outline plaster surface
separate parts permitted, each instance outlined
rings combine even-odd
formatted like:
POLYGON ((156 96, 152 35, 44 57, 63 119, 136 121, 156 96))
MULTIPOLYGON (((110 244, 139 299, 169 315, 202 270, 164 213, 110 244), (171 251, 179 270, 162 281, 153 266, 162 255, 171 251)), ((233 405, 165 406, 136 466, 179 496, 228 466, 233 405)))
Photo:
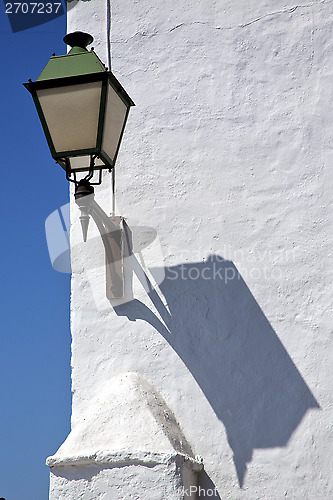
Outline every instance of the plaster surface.
POLYGON ((83 499, 81 500, 110 499, 114 500, 135 499, 158 500, 179 500, 182 489, 182 483, 175 467, 171 467, 167 465, 144 466, 140 465, 130 465, 127 467, 118 467, 110 468, 106 467, 90 466, 72 467, 61 470, 58 468, 52 469, 51 476, 51 498, 64 500, 83 499))
POLYGON ((96 462, 105 463, 121 463, 127 460, 131 462, 136 461, 146 463, 161 463, 169 461, 170 457, 180 454, 195 465, 196 461, 190 446, 187 442, 172 413, 152 386, 136 373, 125 373, 108 380, 99 394, 90 403, 86 410, 81 416, 80 421, 74 428, 64 443, 53 457, 48 457, 47 464, 50 466, 96 462))
MULTIPOLYGON (((87 409, 113 378, 126 371, 139 373, 156 389, 173 413, 194 454, 203 457, 205 470, 204 483, 217 488, 216 498, 256 500, 260 498, 330 499, 333 495, 332 472, 332 252, 332 223, 328 210, 332 202, 332 143, 333 5, 331 1, 289 3, 285 1, 192 1, 112 0, 111 19, 104 15, 107 4, 100 0, 79 3, 68 14, 68 31, 85 30, 97 37, 96 51, 103 60, 111 46, 112 70, 137 105, 131 111, 117 163, 117 214, 124 216, 131 231, 142 226, 154 228, 158 237, 127 262, 127 300, 122 303, 108 303, 104 297, 103 248, 91 224, 91 246, 82 246, 77 206, 71 205, 73 264, 71 312, 72 342, 73 433, 87 409), (160 283, 161 269, 167 274, 160 283)), ((108 178, 96 192, 96 199, 107 212, 111 206, 108 178)), ((128 470, 124 468, 116 480, 109 469, 99 471, 108 477, 105 484, 126 488, 128 470)), ((74 492, 63 498, 75 498, 74 489, 90 481, 83 467, 81 483, 70 481, 74 492)), ((138 498, 159 498, 157 485, 154 497, 138 492, 138 498)), ((55 495, 60 482, 52 486, 55 495)), ((140 478, 139 465, 134 476, 140 478)))

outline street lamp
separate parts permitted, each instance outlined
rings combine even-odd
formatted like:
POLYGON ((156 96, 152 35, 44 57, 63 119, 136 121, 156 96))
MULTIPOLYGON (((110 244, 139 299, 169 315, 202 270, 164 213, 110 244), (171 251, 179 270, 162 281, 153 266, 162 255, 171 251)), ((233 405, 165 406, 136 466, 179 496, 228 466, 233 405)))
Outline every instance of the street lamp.
MULTIPOLYGON (((101 233, 106 252, 108 266, 117 267, 114 256, 114 240, 110 245, 110 238, 104 235, 119 231, 119 219, 118 224, 107 216, 94 200, 94 191, 93 184, 102 184, 102 170, 113 171, 120 146, 130 107, 135 104, 112 73, 104 65, 92 49, 88 52, 87 47, 94 40, 91 35, 81 32, 75 32, 64 36, 64 42, 72 47, 68 54, 59 56, 53 54, 46 66, 35 82, 30 80, 24 84, 32 95, 52 156, 56 162, 66 171, 66 178, 75 184, 75 199, 81 211, 81 222, 84 241, 86 240, 90 214, 101 233), (96 182, 90 182, 96 171, 100 174, 96 182)), ((110 288, 107 284, 107 297, 114 298, 123 295, 123 284, 119 286, 119 275, 114 270, 110 288)))
POLYGON ((93 50, 88 51, 87 46, 92 43, 93 37, 87 33, 75 32, 64 36, 64 42, 72 47, 67 55, 53 56, 35 82, 30 81, 24 86, 29 90, 33 97, 52 156, 66 171, 67 176, 72 180, 72 176, 76 177, 76 173, 82 171, 109 170, 114 167, 130 107, 135 104, 112 73, 103 64, 93 50))

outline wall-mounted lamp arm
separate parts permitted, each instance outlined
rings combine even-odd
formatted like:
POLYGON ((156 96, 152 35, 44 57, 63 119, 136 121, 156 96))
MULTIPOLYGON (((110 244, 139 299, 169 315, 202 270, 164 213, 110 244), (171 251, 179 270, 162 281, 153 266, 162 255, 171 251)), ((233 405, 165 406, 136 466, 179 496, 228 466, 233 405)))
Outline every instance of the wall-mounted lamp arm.
POLYGON ((76 185, 75 196, 76 203, 79 207, 81 212, 80 220, 82 228, 84 242, 87 238, 87 233, 90 217, 92 217, 100 233, 105 250, 106 260, 106 294, 108 299, 122 298, 124 293, 122 257, 123 257, 122 240, 121 227, 116 225, 107 215, 94 199, 94 189, 90 184, 88 179, 84 179, 76 185))

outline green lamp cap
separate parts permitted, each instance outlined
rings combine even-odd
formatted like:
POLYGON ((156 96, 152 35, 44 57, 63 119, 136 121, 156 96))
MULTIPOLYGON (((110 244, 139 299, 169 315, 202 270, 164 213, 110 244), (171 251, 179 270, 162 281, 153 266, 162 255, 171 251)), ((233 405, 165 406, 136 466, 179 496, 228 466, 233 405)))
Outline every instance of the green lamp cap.
POLYGON ((104 65, 93 51, 88 51, 86 47, 93 42, 93 38, 90 34, 78 31, 65 35, 63 40, 68 45, 72 47, 68 54, 64 55, 51 57, 50 60, 36 81, 42 81, 70 77, 107 71, 104 65))

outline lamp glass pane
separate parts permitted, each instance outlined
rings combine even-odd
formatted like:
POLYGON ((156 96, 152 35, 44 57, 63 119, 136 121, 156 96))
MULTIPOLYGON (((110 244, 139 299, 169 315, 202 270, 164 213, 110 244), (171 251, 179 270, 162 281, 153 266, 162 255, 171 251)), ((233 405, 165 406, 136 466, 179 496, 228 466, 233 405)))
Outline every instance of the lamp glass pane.
POLYGON ((42 89, 37 91, 37 96, 42 109, 56 152, 70 151, 74 151, 96 147, 99 115, 102 83, 98 82, 73 85, 49 89, 42 89))
POLYGON ((106 110, 102 148, 112 161, 114 160, 117 150, 124 122, 126 118, 127 109, 126 105, 113 88, 109 84, 108 88, 108 92, 106 110))
MULTIPOLYGON (((79 156, 70 158, 70 167, 72 171, 76 170, 77 171, 87 171, 89 170, 90 162, 90 157, 89 155, 85 155, 83 156, 79 156)), ((96 157, 94 164, 96 169, 102 167, 106 168, 104 163, 101 159, 97 158, 96 157)))

